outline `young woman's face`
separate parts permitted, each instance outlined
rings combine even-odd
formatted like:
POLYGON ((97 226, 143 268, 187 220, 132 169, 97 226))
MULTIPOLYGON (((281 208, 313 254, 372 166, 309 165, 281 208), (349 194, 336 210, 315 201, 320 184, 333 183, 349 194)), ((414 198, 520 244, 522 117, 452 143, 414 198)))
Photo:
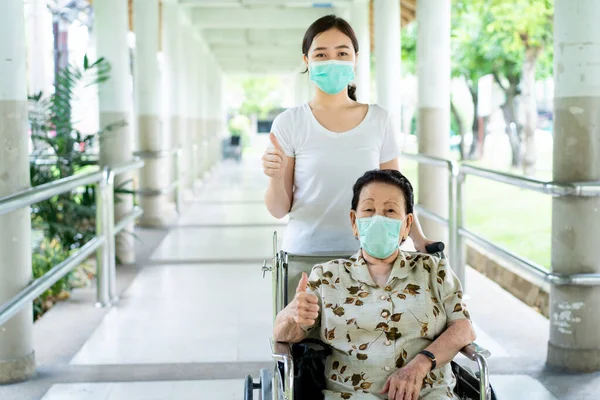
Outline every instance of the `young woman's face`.
POLYGON ((340 31, 336 29, 331 29, 318 35, 314 38, 307 55, 304 56, 304 61, 308 64, 309 62, 334 60, 355 62, 357 55, 355 52, 351 39, 340 31))

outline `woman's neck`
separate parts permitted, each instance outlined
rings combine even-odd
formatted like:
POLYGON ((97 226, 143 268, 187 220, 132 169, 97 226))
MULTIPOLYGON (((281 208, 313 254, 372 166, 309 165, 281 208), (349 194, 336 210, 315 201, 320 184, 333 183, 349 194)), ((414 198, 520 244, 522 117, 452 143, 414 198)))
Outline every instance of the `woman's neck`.
POLYGON ((309 103, 312 109, 330 109, 346 107, 353 104, 355 101, 349 98, 347 90, 343 90, 343 91, 336 95, 330 95, 324 92, 317 88, 314 99, 309 103))
POLYGON ((380 286, 384 286, 387 282, 395 261, 399 254, 399 250, 397 250, 390 256, 385 259, 378 259, 371 256, 363 250, 361 250, 363 258, 366 262, 368 267, 369 272, 375 283, 380 286))

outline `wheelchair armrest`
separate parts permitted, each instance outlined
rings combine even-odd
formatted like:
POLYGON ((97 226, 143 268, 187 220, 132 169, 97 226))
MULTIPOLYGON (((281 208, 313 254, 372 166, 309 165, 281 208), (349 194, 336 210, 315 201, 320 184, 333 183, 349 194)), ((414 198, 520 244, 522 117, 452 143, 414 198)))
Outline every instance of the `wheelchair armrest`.
POLYGON ((460 353, 468 358, 473 361, 477 361, 480 356, 486 359, 491 357, 491 353, 486 349, 480 346, 477 343, 473 342, 461 349, 460 353))
POLYGON ((489 371, 486 359, 487 358, 491 357, 491 353, 486 349, 478 345, 474 342, 473 342, 463 348, 460 352, 462 354, 471 360, 477 362, 479 371, 480 394, 482 394, 481 399, 486 400, 491 399, 491 388, 489 378, 489 371))
MULTIPOLYGON (((282 363, 284 367, 284 372, 282 377, 277 366, 275 369, 279 375, 279 381, 283 383, 283 395, 285 400, 293 400, 294 388, 294 369, 293 358, 291 352, 291 343, 277 342, 271 340, 272 358, 278 363, 282 363)), ((274 387, 273 390, 278 390, 279 388, 274 387)))

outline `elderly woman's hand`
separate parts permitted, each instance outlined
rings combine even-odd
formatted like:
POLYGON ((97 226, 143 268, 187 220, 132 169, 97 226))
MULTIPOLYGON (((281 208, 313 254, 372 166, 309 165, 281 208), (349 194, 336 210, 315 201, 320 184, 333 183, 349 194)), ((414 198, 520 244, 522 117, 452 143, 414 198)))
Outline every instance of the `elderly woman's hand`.
POLYGON ((304 272, 296 290, 296 294, 289 307, 291 315, 296 324, 307 327, 314 325, 319 315, 318 297, 315 295, 310 293, 306 293, 308 282, 308 276, 304 272))
POLYGON ((395 371, 387 380, 381 393, 382 394, 388 393, 388 399, 393 400, 417 400, 423 385, 424 380, 430 370, 431 365, 430 360, 423 356, 418 355, 405 366, 395 371))

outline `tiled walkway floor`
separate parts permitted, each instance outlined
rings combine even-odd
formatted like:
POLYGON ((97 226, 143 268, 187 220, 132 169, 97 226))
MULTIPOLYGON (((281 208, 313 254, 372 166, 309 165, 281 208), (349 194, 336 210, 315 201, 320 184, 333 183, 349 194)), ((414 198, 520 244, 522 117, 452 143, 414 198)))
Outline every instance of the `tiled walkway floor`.
MULTIPOLYGON (((119 305, 106 313, 83 344, 74 351, 68 364, 56 366, 42 366, 40 376, 24 385, 46 385, 37 397, 5 397, 11 400, 184 400, 191 399, 241 400, 243 396, 243 375, 250 373, 257 377, 259 365, 268 365, 270 358, 268 342, 271 330, 271 284, 269 278, 263 279, 260 272, 261 260, 271 258, 273 230, 283 234, 286 225, 268 215, 262 204, 263 191, 267 183, 259 168, 259 159, 250 159, 239 165, 235 163, 223 163, 208 181, 201 186, 178 222, 147 255, 148 262, 140 267, 131 283, 123 293, 119 305)), ((527 360, 536 368, 542 363, 548 329, 546 320, 508 295, 486 278, 469 269, 468 275, 470 303, 479 336, 478 342, 492 351, 492 381, 501 400, 555 400, 534 373, 525 372, 520 362, 527 360), (524 318, 535 334, 515 333, 524 318)))
POLYGON ((60 384, 53 386, 43 400, 167 400, 228 399, 243 399, 243 388, 237 380, 205 380, 200 381, 156 382, 103 383, 71 384, 60 384))

